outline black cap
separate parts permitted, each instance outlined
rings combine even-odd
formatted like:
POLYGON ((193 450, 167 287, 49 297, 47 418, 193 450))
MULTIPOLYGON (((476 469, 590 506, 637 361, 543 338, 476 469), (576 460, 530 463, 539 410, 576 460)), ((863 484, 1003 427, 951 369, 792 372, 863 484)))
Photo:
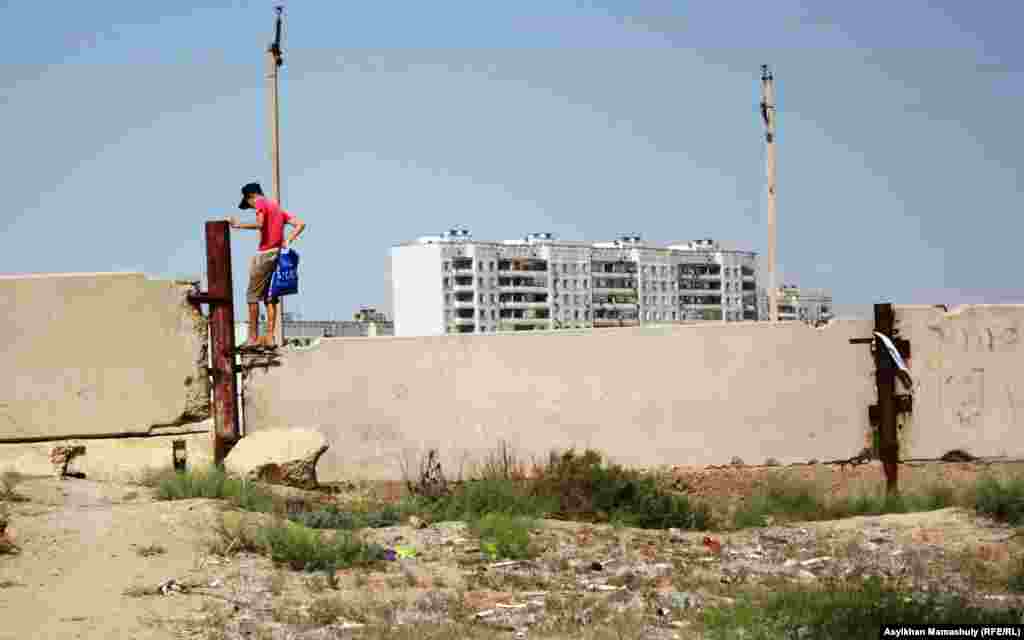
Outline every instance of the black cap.
POLYGON ((251 195, 264 195, 261 187, 259 183, 254 182, 244 185, 241 190, 242 194, 242 198, 238 208, 244 210, 247 209, 252 208, 246 199, 251 195))

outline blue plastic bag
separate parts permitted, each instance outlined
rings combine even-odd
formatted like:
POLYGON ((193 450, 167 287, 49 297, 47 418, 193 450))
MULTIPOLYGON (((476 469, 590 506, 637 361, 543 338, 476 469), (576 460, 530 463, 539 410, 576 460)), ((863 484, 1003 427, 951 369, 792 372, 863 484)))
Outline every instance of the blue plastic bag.
POLYGON ((272 276, 268 294, 269 298, 273 299, 298 293, 298 274, 299 254, 290 248, 279 253, 276 267, 272 276))

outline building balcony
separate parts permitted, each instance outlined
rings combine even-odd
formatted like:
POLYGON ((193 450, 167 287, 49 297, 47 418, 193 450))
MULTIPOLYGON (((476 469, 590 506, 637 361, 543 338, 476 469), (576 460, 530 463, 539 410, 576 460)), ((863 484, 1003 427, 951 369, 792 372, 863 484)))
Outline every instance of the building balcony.
POLYGON ((471 317, 465 318, 456 317, 450 319, 449 322, 452 325, 465 327, 466 326, 475 326, 475 318, 471 317))
POLYGON ((716 295, 721 293, 722 289, 696 289, 686 288, 684 289, 680 289, 674 293, 679 295, 700 296, 716 295))
POLYGON ((529 301, 502 301, 498 303, 499 308, 508 309, 546 309, 551 305, 547 302, 529 301))
POLYGON ((636 309, 638 303, 634 302, 593 302, 592 305, 594 309, 606 309, 627 310, 636 309))
POLYGON ((451 285, 451 289, 456 292, 463 291, 473 291, 475 285, 471 282, 469 283, 461 284, 455 283, 451 285))
POLYGON ((517 285, 513 284, 503 285, 499 285, 499 290, 506 291, 524 293, 545 294, 549 292, 548 286, 544 285, 531 284, 529 285, 517 285))
POLYGON ((591 290, 596 294, 619 295, 636 295, 637 290, 633 287, 619 286, 601 286, 599 287, 595 287, 591 290))
POLYGON ((539 273, 544 274, 548 272, 547 268, 538 268, 519 269, 499 269, 497 273, 499 277, 521 277, 539 273))
POLYGON ((524 327, 533 329, 550 326, 552 320, 549 318, 504 318, 499 320, 498 325, 501 330, 516 330, 517 328, 524 327))
POLYGON ((678 306, 683 309, 686 310, 690 309, 695 310, 710 310, 721 309, 722 305, 719 303, 684 303, 678 306))
POLYGON ((599 328, 639 326, 640 325, 640 321, 636 319, 623 319, 595 318, 592 322, 593 327, 599 328))

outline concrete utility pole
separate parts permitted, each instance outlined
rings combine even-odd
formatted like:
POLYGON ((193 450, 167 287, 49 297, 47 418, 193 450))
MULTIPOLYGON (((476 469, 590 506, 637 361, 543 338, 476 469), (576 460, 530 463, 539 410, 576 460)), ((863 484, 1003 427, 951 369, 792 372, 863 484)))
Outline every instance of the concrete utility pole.
MULTIPOLYGON (((271 153, 272 169, 272 183, 273 197, 283 209, 281 194, 279 107, 279 96, 278 87, 279 69, 283 64, 283 57, 281 47, 283 6, 276 6, 275 39, 268 47, 266 58, 270 108, 271 153)), ((284 307, 283 298, 279 300, 278 315, 274 339, 275 344, 284 345, 284 307)))
POLYGON ((766 142, 768 221, 768 272, 769 318, 772 322, 778 321, 777 291, 776 282, 776 211, 775 175, 776 171, 775 162, 775 110, 773 76, 770 72, 767 65, 762 65, 762 93, 761 112, 766 131, 766 142))

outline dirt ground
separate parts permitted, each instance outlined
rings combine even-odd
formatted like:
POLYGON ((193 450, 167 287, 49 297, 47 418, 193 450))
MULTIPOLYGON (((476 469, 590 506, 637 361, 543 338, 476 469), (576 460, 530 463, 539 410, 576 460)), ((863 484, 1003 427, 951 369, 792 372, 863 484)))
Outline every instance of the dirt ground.
MULTIPOLYGON (((705 533, 646 531, 549 521, 534 536, 546 551, 533 564, 487 567, 466 528, 458 523, 438 523, 424 529, 393 527, 366 532, 369 538, 384 545, 409 544, 420 551, 414 560, 388 563, 386 570, 338 572, 339 590, 328 589, 308 575, 274 567, 268 559, 254 555, 212 556, 206 546, 213 525, 227 507, 213 500, 156 501, 148 488, 71 479, 37 478, 23 481, 16 490, 28 500, 6 504, 12 514, 8 531, 21 553, 0 556, 0 640, 129 638, 143 640, 211 637, 211 625, 240 624, 239 617, 276 627, 273 635, 224 635, 220 637, 350 637, 283 634, 288 615, 279 614, 284 603, 300 612, 325 595, 388 610, 410 624, 484 612, 479 619, 497 629, 526 628, 544 612, 536 598, 575 590, 607 598, 621 609, 649 610, 623 583, 642 578, 659 597, 683 593, 709 603, 734 597, 736 585, 759 575, 814 580, 828 572, 845 575, 854 570, 900 571, 944 583, 963 582, 965 589, 1006 598, 1002 575, 1023 547, 1015 532, 956 509, 714 534, 726 551, 715 554, 702 543, 705 533), (135 588, 153 589, 171 578, 192 588, 167 595, 125 594, 135 588), (424 604, 441 593, 461 594, 460 608, 445 603, 443 616, 424 604), (139 551, 155 544, 164 550, 148 556, 139 551)), ((769 469, 727 468, 710 470, 676 469, 675 476, 693 493, 709 500, 746 494, 769 469)), ((874 464, 844 469, 794 468, 789 472, 829 484, 838 494, 881 484, 881 469, 874 464)), ((905 487, 941 478, 966 487, 985 469, 964 463, 900 468, 905 487)), ((685 612, 654 625, 646 638, 687 638, 691 621, 685 612)))

